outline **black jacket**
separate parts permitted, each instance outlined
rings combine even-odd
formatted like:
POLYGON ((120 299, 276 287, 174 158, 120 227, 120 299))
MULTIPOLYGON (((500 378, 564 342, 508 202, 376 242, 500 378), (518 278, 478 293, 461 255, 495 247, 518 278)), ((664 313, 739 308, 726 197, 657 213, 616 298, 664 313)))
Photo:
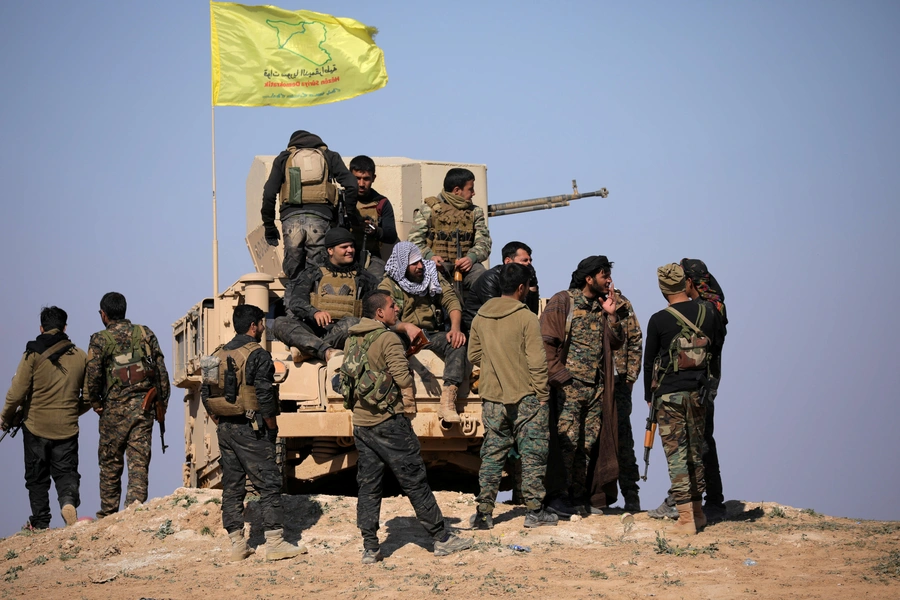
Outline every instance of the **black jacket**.
MULTIPOLYGON (((468 331, 478 311, 487 300, 501 296, 499 276, 503 263, 486 271, 476 282, 471 290, 466 294, 462 317, 464 328, 468 331)), ((534 314, 538 313, 540 294, 536 274, 533 266, 529 266, 532 273, 531 287, 535 287, 537 291, 530 291, 524 303, 534 314)))
MULTIPOLYGON (((332 178, 345 188, 345 196, 349 211, 355 208, 358 187, 356 179, 347 168, 339 154, 328 149, 319 136, 299 129, 292 134, 288 146, 299 148, 323 148, 332 178)), ((263 225, 274 224, 276 216, 276 198, 284 182, 284 172, 285 164, 290 152, 284 149, 275 159, 268 179, 264 186, 261 212, 263 225)), ((327 204, 312 204, 308 205, 283 205, 279 217, 283 221, 292 214, 301 213, 313 213, 331 221, 335 220, 335 209, 327 204)))

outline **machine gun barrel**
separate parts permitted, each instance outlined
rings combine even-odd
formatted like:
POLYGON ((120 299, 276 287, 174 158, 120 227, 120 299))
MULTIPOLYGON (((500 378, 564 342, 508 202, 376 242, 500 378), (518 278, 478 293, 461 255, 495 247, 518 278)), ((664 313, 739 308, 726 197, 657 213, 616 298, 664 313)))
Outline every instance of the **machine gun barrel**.
POLYGON ((570 201, 590 197, 599 197, 604 198, 608 197, 609 192, 606 188, 602 188, 592 192, 571 194, 543 197, 511 202, 488 205, 488 217, 500 216, 568 206, 570 201))

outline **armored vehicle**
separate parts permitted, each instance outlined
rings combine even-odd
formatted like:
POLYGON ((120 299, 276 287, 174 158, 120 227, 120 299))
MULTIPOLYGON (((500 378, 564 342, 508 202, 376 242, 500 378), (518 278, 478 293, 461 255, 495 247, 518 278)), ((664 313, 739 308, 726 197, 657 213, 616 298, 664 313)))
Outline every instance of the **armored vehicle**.
MULTIPOLYGON (((267 313, 267 328, 270 332, 275 318, 283 314, 284 281, 281 276, 282 245, 275 248, 266 243, 260 215, 261 193, 275 156, 256 156, 246 182, 247 245, 257 272, 245 275, 223 291, 194 305, 186 315, 173 324, 174 384, 185 390, 185 444, 184 485, 191 487, 220 487, 222 478, 216 431, 200 400, 200 359, 231 339, 234 334, 231 317, 234 306, 244 303, 256 305, 267 313)), ((274 357, 280 402, 278 455, 288 493, 323 492, 355 495, 355 452, 350 412, 344 409, 337 375, 343 357, 335 356, 327 363, 316 360, 293 361, 290 349, 267 333, 262 342, 274 357)), ((426 349, 411 357, 418 411, 412 420, 434 488, 476 492, 480 445, 483 433, 480 399, 471 390, 468 379, 461 384, 457 405, 462 421, 449 427, 437 418, 444 362, 426 349)), ((564 206, 571 200, 591 196, 606 197, 606 190, 582 194, 550 197, 493 206, 487 206, 486 166, 394 158, 375 158, 379 189, 393 204, 399 237, 406 240, 413 225, 413 213, 425 197, 438 193, 448 168, 464 167, 475 173, 475 202, 490 216, 564 206)), ((381 254, 387 259, 392 248, 384 247, 381 254)))

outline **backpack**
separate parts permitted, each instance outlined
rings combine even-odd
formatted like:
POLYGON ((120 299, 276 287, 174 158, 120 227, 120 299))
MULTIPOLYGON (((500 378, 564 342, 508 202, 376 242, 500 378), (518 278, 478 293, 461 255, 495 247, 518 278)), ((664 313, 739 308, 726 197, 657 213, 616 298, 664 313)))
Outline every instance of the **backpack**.
POLYGON ((375 371, 369 368, 368 351, 372 343, 389 330, 379 329, 362 336, 354 335, 349 338, 345 350, 343 363, 341 367, 340 392, 344 398, 344 408, 352 411, 358 401, 364 407, 393 414, 393 406, 400 397, 400 393, 389 371, 375 371))
POLYGON ((112 334, 106 329, 101 331, 105 344, 104 351, 111 359, 107 369, 107 391, 111 389, 113 385, 117 385, 121 388, 130 387, 153 377, 155 371, 152 359, 150 347, 143 327, 139 325, 134 325, 132 331, 131 342, 124 352, 114 354, 119 350, 119 346, 112 334))
POLYGON ((321 148, 302 148, 290 147, 288 156, 285 162, 284 182, 280 192, 281 205, 325 204, 337 205, 337 190, 331 180, 327 157, 321 148))
POLYGON ((660 386, 665 375, 670 372, 676 373, 681 370, 703 371, 708 373, 710 361, 710 341, 706 334, 700 329, 706 317, 706 307, 701 302, 698 306, 698 314, 696 324, 689 321, 678 311, 670 306, 664 309, 676 318, 682 328, 679 334, 674 337, 669 346, 668 351, 660 354, 656 359, 654 363, 653 377, 651 383, 651 390, 656 390, 660 386), (667 358, 668 362, 662 362, 667 358))

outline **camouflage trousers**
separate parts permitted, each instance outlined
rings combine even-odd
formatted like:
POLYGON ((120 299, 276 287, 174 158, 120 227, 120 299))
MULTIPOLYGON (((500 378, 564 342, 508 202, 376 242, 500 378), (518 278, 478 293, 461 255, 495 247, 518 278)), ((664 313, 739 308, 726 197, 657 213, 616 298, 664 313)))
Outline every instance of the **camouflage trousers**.
POLYGON ((283 245, 284 253, 282 269, 287 280, 286 285, 284 303, 286 307, 290 306, 289 300, 294 286, 304 269, 311 265, 322 266, 327 258, 327 252, 324 245, 324 236, 331 227, 331 222, 318 214, 304 213, 295 213, 286 218, 282 223, 283 245))
POLYGON ((277 339, 288 346, 297 348, 301 351, 320 360, 324 360, 327 350, 332 348, 343 350, 345 342, 349 336, 349 329, 358 323, 360 319, 355 317, 344 317, 333 322, 324 328, 290 317, 279 317, 275 320, 274 329, 274 334, 277 339))
POLYGON ((543 479, 546 473, 549 444, 549 406, 539 402, 536 396, 530 394, 515 404, 505 404, 486 400, 482 402, 482 418, 485 430, 481 451, 481 464, 479 472, 480 493, 477 498, 480 513, 492 514, 501 481, 503 468, 511 449, 515 446, 521 459, 521 496, 528 510, 536 510, 541 507, 545 494, 543 479))
POLYGON ((353 432, 358 453, 357 472, 358 491, 357 512, 357 524, 363 537, 364 549, 376 551, 379 547, 378 535, 385 466, 392 471, 402 491, 409 499, 418 520, 433 539, 443 539, 446 533, 443 516, 427 480, 426 468, 421 455, 421 447, 408 418, 402 415, 395 415, 372 427, 353 426, 353 432))
POLYGON ((560 456, 565 478, 565 485, 573 500, 585 499, 587 495, 588 470, 591 451, 598 438, 602 424, 602 403, 603 385, 590 385, 574 379, 570 384, 557 391, 557 401, 559 413, 557 428, 560 456))
POLYGON ((618 435, 619 485, 623 495, 638 494, 639 470, 634 449, 634 438, 631 421, 632 407, 632 390, 623 377, 616 379, 614 394, 617 407, 618 427, 618 435))
POLYGON ((221 454, 220 462, 222 470, 222 516, 223 526, 229 533, 242 530, 244 526, 244 500, 247 492, 246 483, 248 478, 260 497, 259 501, 263 519, 264 532, 283 527, 283 512, 281 503, 282 477, 275 461, 275 444, 268 440, 264 431, 254 431, 247 419, 231 417, 220 419, 217 429, 218 441, 221 454))
POLYGON ((100 509, 96 517, 101 518, 117 512, 119 508, 122 490, 121 480, 127 456, 128 478, 125 507, 136 501, 145 502, 148 496, 148 470, 151 457, 151 447, 153 424, 153 414, 141 410, 142 396, 135 396, 122 400, 106 402, 99 420, 99 441, 98 456, 100 471, 100 509))
POLYGON ((705 447, 704 438, 705 406, 700 403, 700 395, 698 391, 665 394, 656 399, 658 428, 663 448, 667 458, 672 493, 676 505, 701 500, 705 489, 703 455, 705 447))

